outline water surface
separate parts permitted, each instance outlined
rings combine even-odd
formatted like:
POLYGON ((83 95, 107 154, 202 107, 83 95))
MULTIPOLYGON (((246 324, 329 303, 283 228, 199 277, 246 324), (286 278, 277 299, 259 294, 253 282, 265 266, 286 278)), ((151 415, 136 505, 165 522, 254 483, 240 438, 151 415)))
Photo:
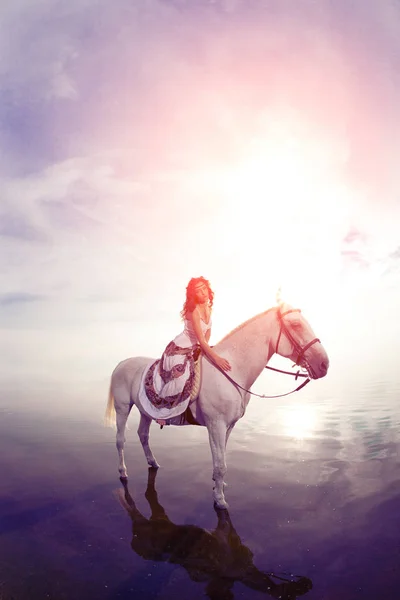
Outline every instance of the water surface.
POLYGON ((52 390, 8 391, 0 405, 1 532, 0 600, 145 598, 161 600, 180 598, 304 598, 308 600, 397 599, 400 595, 400 547, 399 382, 376 376, 361 382, 316 382, 297 395, 269 404, 255 399, 229 439, 227 489, 229 512, 215 510, 212 503, 211 460, 206 430, 199 427, 152 429, 152 448, 162 467, 157 473, 148 470, 137 436, 138 414, 132 413, 127 439, 128 488, 118 480, 114 432, 101 426, 107 389, 89 387, 84 394, 66 390, 56 396, 52 390))

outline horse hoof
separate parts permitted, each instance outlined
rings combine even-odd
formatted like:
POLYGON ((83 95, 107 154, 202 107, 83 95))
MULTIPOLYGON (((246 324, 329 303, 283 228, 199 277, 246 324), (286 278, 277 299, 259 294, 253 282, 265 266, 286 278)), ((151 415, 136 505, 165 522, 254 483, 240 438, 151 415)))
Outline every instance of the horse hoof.
POLYGON ((153 460, 155 461, 149 461, 148 463, 149 467, 156 468, 154 469, 159 469, 160 467, 160 466, 157 462, 157 461, 153 460))

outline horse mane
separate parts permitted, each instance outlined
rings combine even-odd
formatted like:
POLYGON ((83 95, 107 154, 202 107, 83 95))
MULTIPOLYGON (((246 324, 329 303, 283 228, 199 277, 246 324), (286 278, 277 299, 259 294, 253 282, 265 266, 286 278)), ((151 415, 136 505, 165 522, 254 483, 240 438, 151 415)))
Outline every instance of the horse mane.
POLYGON ((276 308, 277 307, 271 307, 271 308, 250 318, 239 325, 232 330, 219 341, 218 344, 220 344, 225 341, 229 339, 229 338, 249 324, 270 312, 276 308))

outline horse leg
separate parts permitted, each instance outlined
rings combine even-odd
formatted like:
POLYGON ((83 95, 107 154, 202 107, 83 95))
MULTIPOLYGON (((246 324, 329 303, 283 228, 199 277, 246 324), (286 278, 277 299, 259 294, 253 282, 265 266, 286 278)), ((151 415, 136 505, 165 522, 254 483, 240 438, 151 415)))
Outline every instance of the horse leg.
POLYGON ((226 448, 230 435, 234 427, 235 423, 234 423, 230 425, 226 431, 225 442, 225 448, 226 448))
MULTIPOLYGON (((231 433, 234 427, 235 423, 231 424, 226 431, 225 442, 225 450, 231 433)), ((223 488, 228 487, 228 483, 224 481, 223 482, 223 488)))
POLYGON ((213 462, 213 479, 215 483, 213 490, 214 501, 216 506, 219 508, 228 508, 228 505, 225 499, 223 488, 224 488, 224 479, 227 469, 225 457, 225 450, 227 431, 226 426, 223 422, 219 421, 207 425, 209 435, 209 439, 213 462))
POLYGON ((144 451, 145 456, 150 467, 158 468, 160 466, 155 458, 149 445, 149 430, 151 423, 152 419, 149 417, 141 413, 140 423, 138 429, 138 435, 144 451))
POLYGON ((116 417, 117 432, 116 437, 116 445, 118 453, 119 461, 119 472, 121 479, 127 479, 127 471, 124 456, 125 430, 126 423, 129 415, 129 407, 127 411, 121 411, 117 412, 116 417))

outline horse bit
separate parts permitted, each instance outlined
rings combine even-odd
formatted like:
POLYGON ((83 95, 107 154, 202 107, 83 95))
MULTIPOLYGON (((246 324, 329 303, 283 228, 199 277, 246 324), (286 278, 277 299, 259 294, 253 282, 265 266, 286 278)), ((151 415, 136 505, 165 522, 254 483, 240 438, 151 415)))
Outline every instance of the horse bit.
MULTIPOLYGON (((301 312, 300 309, 289 309, 282 314, 279 307, 277 314, 280 325, 280 329, 275 348, 275 353, 278 353, 278 348, 282 333, 284 332, 289 341, 293 344, 294 348, 298 355, 294 365, 301 367, 300 363, 303 358, 306 351, 315 343, 320 343, 319 339, 315 338, 308 343, 302 348, 295 339, 288 328, 283 319, 288 314, 296 312, 301 312)), ((221 371, 233 384, 244 391, 261 398, 277 398, 286 396, 298 391, 311 381, 310 380, 309 376, 299 371, 295 373, 274 368, 267 365, 265 368, 276 372, 294 376, 296 381, 299 378, 306 378, 306 380, 299 385, 296 389, 284 394, 274 395, 273 396, 261 395, 244 388, 230 377, 225 371, 221 371)))

